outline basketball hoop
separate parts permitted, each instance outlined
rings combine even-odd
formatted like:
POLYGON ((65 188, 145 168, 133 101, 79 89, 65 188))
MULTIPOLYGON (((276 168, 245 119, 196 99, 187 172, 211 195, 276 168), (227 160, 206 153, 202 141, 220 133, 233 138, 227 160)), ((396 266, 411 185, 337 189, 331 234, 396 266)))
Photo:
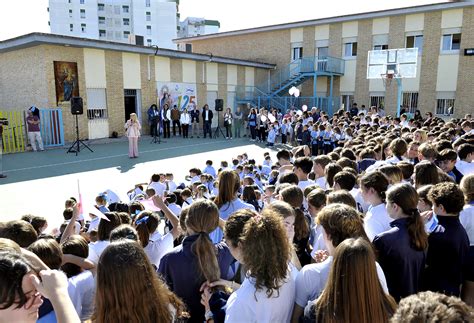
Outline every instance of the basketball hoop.
POLYGON ((391 84, 394 77, 394 73, 390 71, 386 73, 382 73, 381 76, 383 82, 384 88, 390 87, 391 84))

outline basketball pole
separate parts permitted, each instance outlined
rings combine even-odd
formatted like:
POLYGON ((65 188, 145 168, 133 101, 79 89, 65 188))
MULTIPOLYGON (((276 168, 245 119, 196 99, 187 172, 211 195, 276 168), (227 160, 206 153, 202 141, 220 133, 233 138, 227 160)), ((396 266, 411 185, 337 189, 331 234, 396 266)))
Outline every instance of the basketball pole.
POLYGON ((396 78, 397 82, 397 117, 400 117, 401 108, 402 100, 402 79, 400 78, 396 78))

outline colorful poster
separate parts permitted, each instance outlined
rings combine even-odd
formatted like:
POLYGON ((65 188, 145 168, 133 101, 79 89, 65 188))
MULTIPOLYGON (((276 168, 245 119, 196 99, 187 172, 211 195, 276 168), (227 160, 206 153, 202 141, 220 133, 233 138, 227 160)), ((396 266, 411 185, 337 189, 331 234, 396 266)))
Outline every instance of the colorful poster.
POLYGON ((197 100, 197 93, 195 84, 183 83, 157 82, 158 102, 160 109, 166 104, 172 109, 175 104, 180 110, 184 110, 186 108, 189 110, 193 108, 196 104, 197 100))
POLYGON ((56 94, 57 104, 62 103, 60 102, 70 101, 72 97, 79 97, 79 87, 77 66, 77 62, 62 62, 54 61, 54 71, 56 94))

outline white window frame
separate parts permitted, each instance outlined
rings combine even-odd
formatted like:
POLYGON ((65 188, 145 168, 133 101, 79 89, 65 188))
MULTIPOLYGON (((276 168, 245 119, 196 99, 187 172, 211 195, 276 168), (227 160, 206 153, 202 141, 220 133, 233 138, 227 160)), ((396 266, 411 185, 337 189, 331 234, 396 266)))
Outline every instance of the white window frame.
POLYGON ((81 23, 81 31, 82 33, 86 33, 87 32, 86 25, 85 23, 81 23))
POLYGON ((357 48, 358 46, 357 41, 353 41, 349 42, 345 42, 343 47, 344 53, 344 58, 356 58, 357 56, 357 48))
POLYGON ((129 35, 130 37, 130 32, 128 31, 124 31, 123 33, 123 37, 124 39, 128 39, 129 35))
POLYGON ((99 32, 99 37, 106 37, 106 30, 104 30, 100 29, 99 32))
POLYGON ((442 37, 441 38, 441 52, 444 53, 457 53, 460 51, 462 39, 462 34, 461 32, 457 32, 455 33, 443 33, 442 37), (456 36, 459 35, 459 43, 458 48, 453 48, 454 41, 453 43, 453 41, 455 36, 456 36), (445 41, 446 39, 449 43, 449 48, 445 48, 445 41))
POLYGON ((150 46, 152 45, 152 40, 151 39, 147 39, 147 45, 150 46))
POLYGON ((151 35, 152 34, 152 30, 151 26, 147 25, 149 26, 146 26, 146 29, 147 35, 151 35))
POLYGON ((438 98, 437 101, 436 109, 435 114, 438 115, 442 115, 449 116, 454 114, 455 106, 455 99, 453 98, 438 98))
POLYGON ((86 17, 86 13, 85 9, 80 9, 80 17, 81 19, 85 19, 86 17))
POLYGON ((126 26, 130 26, 130 19, 128 18, 123 18, 123 25, 126 26))
POLYGON ((99 3, 98 6, 98 11, 105 11, 105 4, 101 3, 99 3))
POLYGON ((85 0, 80 0, 80 4, 85 4, 85 0))
POLYGON ((149 0, 145 0, 145 6, 147 7, 151 7, 151 1, 149 0))
POLYGON ((71 9, 69 9, 69 18, 73 18, 73 10, 71 9))
POLYGON ((419 96, 419 92, 403 92, 402 95, 402 107, 406 107, 407 109, 406 113, 413 113, 413 115, 418 108, 419 96))
POLYGON ((407 35, 405 38, 405 48, 418 48, 418 54, 420 55, 422 53, 424 41, 424 37, 423 34, 415 34, 413 35, 407 35), (413 45, 412 47, 408 47, 408 38, 409 38, 412 37, 413 39, 413 45), (420 41, 421 43, 421 48, 420 45, 420 41))
POLYGON ((72 24, 69 25, 70 28, 70 32, 73 32, 74 30, 74 25, 72 24))
POLYGON ((370 95, 369 102, 369 107, 376 106, 377 108, 381 106, 382 106, 383 109, 385 106, 385 95, 377 93, 378 94, 374 94, 370 95))
POLYGON ((122 8, 123 13, 129 13, 130 11, 130 7, 127 5, 123 5, 122 8))
POLYGON ((146 12, 146 21, 151 21, 151 12, 146 12))
POLYGON ((291 61, 298 60, 296 59, 301 59, 303 56, 303 46, 297 45, 299 46, 292 47, 291 52, 291 61))
POLYGON ((375 45, 373 46, 373 50, 388 50, 388 44, 384 44, 380 45, 375 45))
POLYGON ((98 17, 98 24, 101 25, 105 25, 106 23, 106 18, 104 17, 98 17))

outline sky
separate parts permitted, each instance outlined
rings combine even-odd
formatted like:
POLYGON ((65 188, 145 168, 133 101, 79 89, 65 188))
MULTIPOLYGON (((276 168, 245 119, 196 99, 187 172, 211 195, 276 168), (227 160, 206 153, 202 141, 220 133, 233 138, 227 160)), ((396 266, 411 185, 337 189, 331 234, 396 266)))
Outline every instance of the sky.
MULTIPOLYGON (((331 0, 327 1, 317 0, 180 0, 179 8, 182 20, 189 16, 198 17, 220 21, 221 25, 220 32, 290 22, 342 15, 393 8, 420 5, 438 2, 447 2, 442 0, 331 0)), ((33 32, 49 32, 48 20, 49 16, 47 10, 48 0, 1 0, 2 6, 0 13, 0 41, 33 32)))

